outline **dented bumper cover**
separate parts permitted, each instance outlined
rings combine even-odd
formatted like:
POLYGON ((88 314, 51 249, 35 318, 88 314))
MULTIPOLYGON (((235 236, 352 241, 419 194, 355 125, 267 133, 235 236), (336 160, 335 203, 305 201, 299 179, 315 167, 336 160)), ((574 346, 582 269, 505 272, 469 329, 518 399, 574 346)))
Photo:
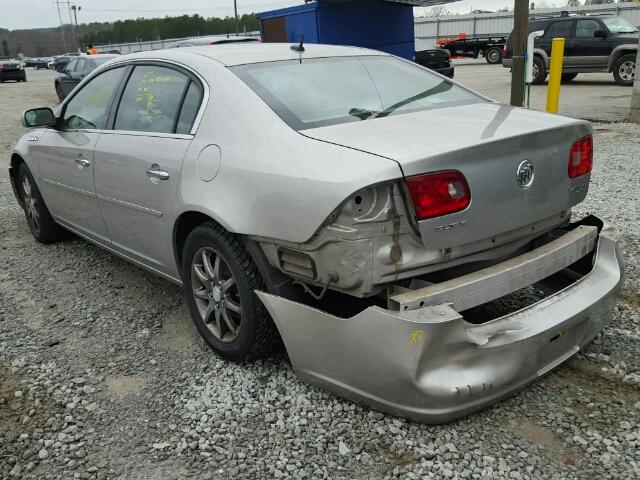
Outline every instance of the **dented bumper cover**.
POLYGON ((278 326, 294 369, 301 379, 347 398, 383 411, 428 423, 442 423, 465 415, 488 405, 548 372, 570 358, 594 338, 611 318, 611 309, 619 294, 624 272, 617 229, 605 224, 598 234, 594 266, 588 274, 564 289, 524 309, 480 325, 469 324, 448 302, 402 312, 371 307, 348 319, 337 317, 299 303, 261 292, 260 297, 278 326))

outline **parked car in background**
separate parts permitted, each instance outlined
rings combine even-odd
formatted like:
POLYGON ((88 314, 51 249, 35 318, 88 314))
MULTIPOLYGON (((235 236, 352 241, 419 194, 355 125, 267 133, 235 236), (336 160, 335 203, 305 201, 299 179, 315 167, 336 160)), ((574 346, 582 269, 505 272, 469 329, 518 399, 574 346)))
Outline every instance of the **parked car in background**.
POLYGON ((439 49, 430 49, 416 52, 415 57, 415 62, 425 67, 435 71, 450 78, 454 78, 454 67, 451 61, 451 56, 449 50, 437 48, 439 49))
POLYGON ((222 358, 238 362, 264 355, 283 341, 294 370, 303 379, 382 410, 427 422, 444 422, 482 408, 560 366, 590 342, 610 320, 624 277, 619 231, 592 215, 572 222, 572 209, 587 197, 593 160, 592 126, 586 121, 499 104, 413 63, 373 50, 337 46, 256 43, 143 52, 118 58, 92 72, 56 109, 42 108, 25 111, 24 124, 34 129, 17 141, 10 160, 9 178, 34 238, 43 244, 61 240, 68 230, 183 287, 186 305, 199 333, 222 358))
POLYGON ((50 68, 58 72, 62 72, 66 66, 71 60, 71 57, 64 55, 66 56, 59 56, 54 58, 50 63, 50 68))
POLYGON ((65 66, 62 74, 56 77, 54 81, 54 88, 59 99, 62 100, 91 72, 99 66, 116 57, 118 55, 101 54, 96 55, 84 55, 74 59, 65 66))
POLYGON ((14 80, 17 82, 26 82, 27 80, 26 73, 24 67, 20 61, 14 60, 8 60, 6 61, 0 61, 0 82, 4 82, 10 80, 14 80))
POLYGON ((63 72, 64 68, 72 59, 82 55, 79 53, 74 52, 72 53, 67 53, 63 55, 55 56, 49 64, 49 68, 53 69, 59 72, 63 72))
MULTIPOLYGON (((546 80, 550 65, 551 47, 553 38, 561 37, 565 38, 565 43, 562 81, 572 81, 579 73, 611 72, 617 85, 632 86, 634 79, 639 36, 638 29, 627 20, 618 16, 596 15, 565 15, 552 17, 536 18, 530 21, 528 27, 529 33, 540 32, 540 36, 535 39, 534 47, 533 84, 543 84, 546 80)), ((510 35, 503 52, 503 67, 512 68, 513 41, 510 35)))
POLYGON ((48 58, 34 58, 36 59, 32 59, 32 66, 37 69, 47 69, 49 60, 48 58))
POLYGON ((169 48, 177 48, 210 45, 219 45, 233 43, 243 43, 260 42, 260 40, 254 37, 236 36, 221 37, 219 36, 211 36, 207 37, 199 37, 178 41, 169 46, 169 48))

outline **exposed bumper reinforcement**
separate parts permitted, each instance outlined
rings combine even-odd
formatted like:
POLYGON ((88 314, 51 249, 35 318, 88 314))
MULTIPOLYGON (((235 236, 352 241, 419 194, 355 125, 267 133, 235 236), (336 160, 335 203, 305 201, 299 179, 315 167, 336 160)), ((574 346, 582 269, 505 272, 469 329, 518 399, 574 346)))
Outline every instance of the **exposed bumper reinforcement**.
POLYGON ((429 423, 446 422, 485 407, 560 365, 592 340, 610 319, 610 309, 618 296, 623 280, 623 266, 617 230, 605 224, 597 238, 595 265, 589 273, 571 285, 527 308, 480 325, 469 324, 449 303, 396 312, 372 306, 348 319, 340 318, 302 304, 262 292, 258 294, 277 324, 294 369, 300 378, 350 399, 390 413, 429 423))

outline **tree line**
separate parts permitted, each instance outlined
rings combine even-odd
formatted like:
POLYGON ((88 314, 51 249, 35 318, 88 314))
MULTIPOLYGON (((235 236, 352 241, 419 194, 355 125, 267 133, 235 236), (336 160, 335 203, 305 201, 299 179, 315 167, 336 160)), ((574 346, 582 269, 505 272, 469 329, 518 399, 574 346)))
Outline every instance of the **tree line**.
MULTIPOLYGON (((112 23, 85 25, 79 27, 80 38, 85 45, 90 44, 98 45, 112 43, 121 43, 208 35, 231 34, 236 32, 236 20, 232 17, 220 18, 216 17, 206 18, 196 14, 173 17, 155 18, 143 18, 117 21, 112 23)), ((239 33, 260 30, 257 14, 243 14, 238 20, 238 29, 239 33)))

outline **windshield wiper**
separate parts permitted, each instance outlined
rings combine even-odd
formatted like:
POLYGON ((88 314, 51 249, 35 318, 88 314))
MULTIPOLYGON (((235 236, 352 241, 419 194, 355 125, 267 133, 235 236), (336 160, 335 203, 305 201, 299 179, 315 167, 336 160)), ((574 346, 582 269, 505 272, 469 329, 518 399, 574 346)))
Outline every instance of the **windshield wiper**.
POLYGON ((394 104, 379 112, 375 113, 368 117, 369 119, 386 117, 395 111, 409 104, 439 93, 442 93, 451 90, 454 84, 444 81, 432 88, 394 104))
POLYGON ((355 107, 353 108, 352 108, 348 111, 348 115, 353 116, 354 116, 361 119, 361 120, 365 120, 372 117, 374 115, 380 112, 377 112, 372 110, 355 107))

